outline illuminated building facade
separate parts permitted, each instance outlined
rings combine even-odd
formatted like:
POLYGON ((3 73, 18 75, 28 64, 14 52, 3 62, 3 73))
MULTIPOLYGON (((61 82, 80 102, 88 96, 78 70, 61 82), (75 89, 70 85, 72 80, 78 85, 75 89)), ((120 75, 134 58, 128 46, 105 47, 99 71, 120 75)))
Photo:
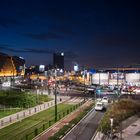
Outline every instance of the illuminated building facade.
POLYGON ((25 60, 22 58, 15 56, 10 56, 6 54, 0 53, 0 77, 6 77, 19 76, 23 76, 25 72, 25 60))
POLYGON ((98 70, 97 71, 97 72, 93 74, 92 75, 92 83, 95 84, 115 84, 113 85, 117 84, 116 85, 120 84, 118 85, 123 84, 139 84, 140 86, 140 68, 104 68, 106 69, 98 70))

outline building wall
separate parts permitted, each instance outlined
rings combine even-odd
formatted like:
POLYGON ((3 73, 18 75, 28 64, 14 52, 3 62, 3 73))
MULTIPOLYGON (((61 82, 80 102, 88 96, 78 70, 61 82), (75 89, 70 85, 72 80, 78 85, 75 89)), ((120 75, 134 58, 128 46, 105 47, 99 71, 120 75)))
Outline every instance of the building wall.
POLYGON ((102 73, 98 74, 100 73, 96 73, 92 75, 92 83, 95 84, 100 84, 98 83, 103 84, 113 84, 111 85, 123 84, 127 82, 128 83, 136 84, 140 84, 140 73, 125 73, 125 78, 123 79, 117 79, 119 80, 115 79, 110 79, 109 74, 107 73, 102 73))
POLYGON ((92 79, 92 83, 95 84, 108 84, 108 77, 109 77, 108 73, 95 73, 94 75, 93 73, 92 79))
POLYGON ((15 76, 16 74, 16 70, 11 57, 7 56, 8 57, 2 57, 1 55, 0 60, 1 61, 5 62, 3 64, 2 66, 1 64, 0 72, 0 76, 15 76))
POLYGON ((64 70, 64 54, 62 53, 54 53, 53 56, 53 65, 56 67, 64 70))
MULTIPOLYGON (((17 65, 16 61, 13 60, 13 57, 9 56, 5 54, 0 54, 0 77, 10 77, 20 75, 24 75, 24 71, 25 73, 24 69, 20 71, 20 74, 19 71, 17 69, 18 65, 17 65)), ((25 64, 22 63, 24 66, 25 68, 25 64)))
POLYGON ((127 82, 136 83, 140 82, 140 73, 127 73, 126 76, 126 80, 127 82))

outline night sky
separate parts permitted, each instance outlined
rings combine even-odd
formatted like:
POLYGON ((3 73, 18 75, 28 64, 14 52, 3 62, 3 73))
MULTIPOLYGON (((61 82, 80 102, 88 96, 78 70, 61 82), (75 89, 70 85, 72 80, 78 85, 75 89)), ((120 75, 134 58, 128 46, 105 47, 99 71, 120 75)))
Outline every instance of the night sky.
POLYGON ((11 55, 15 55, 24 57, 26 61, 26 65, 52 64, 53 52, 65 52, 65 64, 67 68, 72 66, 73 64, 78 63, 80 66, 85 65, 92 68, 97 67, 108 67, 127 66, 133 64, 140 63, 140 6, 139 1, 131 0, 62 0, 0 0, 0 52, 6 53, 11 55))

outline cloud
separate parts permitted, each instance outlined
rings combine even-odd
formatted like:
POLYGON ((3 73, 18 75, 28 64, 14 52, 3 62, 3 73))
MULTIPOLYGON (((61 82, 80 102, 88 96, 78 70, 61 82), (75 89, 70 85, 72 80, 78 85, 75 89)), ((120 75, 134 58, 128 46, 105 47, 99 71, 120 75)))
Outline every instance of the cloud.
POLYGON ((11 52, 15 52, 19 53, 26 52, 25 50, 19 49, 11 48, 11 45, 5 44, 0 44, 0 51, 4 51, 8 52, 6 51, 11 52))
POLYGON ((48 49, 38 49, 28 48, 24 48, 24 51, 30 53, 46 53, 51 54, 55 52, 55 51, 48 49))
MULTIPOLYGON (((42 49, 26 48, 24 48, 24 52, 30 53, 34 53, 45 54, 52 54, 56 52, 55 50, 52 50, 48 48, 42 49)), ((65 57, 67 59, 73 59, 78 58, 78 55, 73 52, 69 51, 64 51, 65 57)), ((57 52, 58 52, 58 51, 57 50, 57 52)))
MULTIPOLYGON (((7 51, 5 52, 9 51, 7 52, 23 53, 32 53, 37 54, 35 53, 42 54, 52 54, 56 52, 57 51, 47 48, 43 49, 43 48, 38 49, 32 48, 26 48, 20 49, 10 48, 8 44, 0 44, 0 51, 4 52, 7 51)), ((69 60, 78 58, 78 55, 76 53, 69 51, 64 51, 66 61, 67 60, 69 60)), ((59 52, 58 50, 57 52, 59 52)))
POLYGON ((11 25, 18 25, 19 23, 17 20, 9 18, 1 18, 0 16, 0 26, 5 27, 3 28, 7 28, 11 25))
POLYGON ((38 34, 28 33, 24 35, 28 37, 29 37, 35 40, 45 40, 43 41, 53 39, 62 40, 63 38, 63 37, 59 35, 52 32, 48 32, 47 34, 38 34))
POLYGON ((54 50, 48 49, 40 49, 28 48, 20 49, 10 48, 10 45, 4 44, 0 44, 0 51, 4 51, 8 52, 6 51, 10 52, 23 53, 41 53, 39 54, 44 53, 46 53, 51 54, 55 52, 54 50))

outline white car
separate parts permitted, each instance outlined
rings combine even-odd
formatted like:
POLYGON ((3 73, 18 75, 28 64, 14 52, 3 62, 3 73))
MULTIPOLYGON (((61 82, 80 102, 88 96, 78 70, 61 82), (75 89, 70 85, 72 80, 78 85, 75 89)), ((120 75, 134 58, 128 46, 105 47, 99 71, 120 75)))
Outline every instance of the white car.
POLYGON ((9 81, 7 82, 2 83, 2 87, 10 87, 11 85, 11 83, 9 81))
POLYGON ((96 100, 97 102, 101 102, 102 100, 102 98, 97 98, 96 100))
POLYGON ((104 104, 101 102, 97 102, 95 106, 95 110, 97 111, 101 111, 104 110, 104 104))
POLYGON ((108 104, 109 100, 108 97, 104 96, 102 99, 102 103, 107 104, 108 104))
POLYGON ((140 94, 140 89, 136 89, 132 91, 135 92, 133 93, 140 94))

